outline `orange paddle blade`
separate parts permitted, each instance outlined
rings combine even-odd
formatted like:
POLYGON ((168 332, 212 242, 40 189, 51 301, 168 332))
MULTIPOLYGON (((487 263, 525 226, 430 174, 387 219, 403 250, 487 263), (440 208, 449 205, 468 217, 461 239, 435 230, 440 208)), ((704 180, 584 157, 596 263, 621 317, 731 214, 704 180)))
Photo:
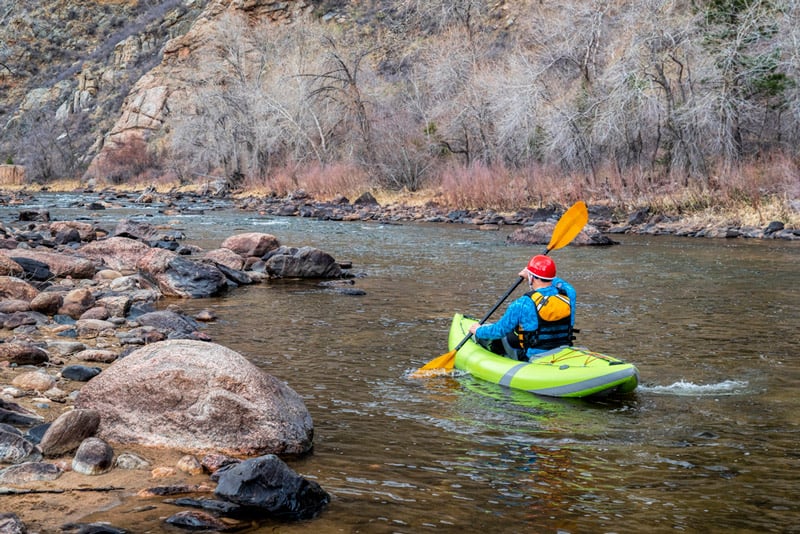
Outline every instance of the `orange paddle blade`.
POLYGON ((556 225, 547 248, 548 253, 552 250, 560 249, 570 243, 580 232, 584 227, 588 221, 588 210, 584 201, 578 201, 563 214, 556 225))
POLYGON ((454 350, 435 358, 413 373, 412 376, 422 376, 428 374, 424 372, 439 369, 450 370, 454 368, 456 351, 454 350))

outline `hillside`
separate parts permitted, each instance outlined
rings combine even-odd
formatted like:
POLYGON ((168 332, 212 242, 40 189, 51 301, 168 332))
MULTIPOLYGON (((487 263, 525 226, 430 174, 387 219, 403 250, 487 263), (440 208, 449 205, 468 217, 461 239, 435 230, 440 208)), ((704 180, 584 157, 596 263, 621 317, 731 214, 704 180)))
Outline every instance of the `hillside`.
POLYGON ((228 186, 282 193, 301 186, 323 196, 369 186, 387 190, 432 191, 442 203, 502 208, 586 198, 622 205, 658 202, 677 211, 705 209, 721 203, 750 205, 779 199, 786 220, 795 217, 800 127, 798 4, 793 1, 740 3, 733 0, 691 1, 498 1, 251 1, 24 2, 24 11, 8 0, 0 0, 0 117, 3 123, 0 158, 24 166, 27 181, 42 183, 67 177, 108 184, 225 182, 228 186))

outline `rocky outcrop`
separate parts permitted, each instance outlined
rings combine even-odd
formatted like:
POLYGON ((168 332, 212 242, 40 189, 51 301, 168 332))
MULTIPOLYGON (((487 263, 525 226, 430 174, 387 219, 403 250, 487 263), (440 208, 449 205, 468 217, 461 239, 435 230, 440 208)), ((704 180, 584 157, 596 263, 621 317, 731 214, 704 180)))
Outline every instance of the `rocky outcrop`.
POLYGON ((125 100, 120 117, 104 137, 102 148, 92 161, 85 175, 85 179, 102 178, 107 172, 114 153, 123 147, 154 142, 165 144, 164 135, 171 121, 189 112, 187 92, 192 90, 191 80, 196 70, 195 63, 212 54, 214 45, 210 38, 225 13, 238 11, 245 12, 251 20, 288 21, 301 16, 311 8, 311 4, 297 0, 280 1, 268 0, 251 0, 247 1, 215 0, 209 4, 187 33, 171 40, 163 47, 163 61, 139 79, 125 100))
POLYGON ((308 452, 312 446, 313 428, 311 417, 299 395, 283 382, 262 371, 236 352, 218 345, 189 340, 174 340, 151 344, 139 349, 114 363, 84 386, 76 405, 80 408, 96 410, 102 415, 98 435, 112 443, 132 443, 191 451, 215 451, 236 455, 248 455, 270 453, 287 453, 298 454, 308 452))

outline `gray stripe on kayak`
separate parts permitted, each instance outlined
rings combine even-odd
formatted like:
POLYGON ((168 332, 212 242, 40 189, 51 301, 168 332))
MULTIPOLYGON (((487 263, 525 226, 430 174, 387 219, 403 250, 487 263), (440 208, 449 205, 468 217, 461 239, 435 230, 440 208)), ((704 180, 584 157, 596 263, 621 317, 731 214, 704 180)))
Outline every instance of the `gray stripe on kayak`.
POLYGON ((526 362, 521 362, 508 370, 500 380, 499 384, 504 386, 509 387, 512 380, 518 371, 529 364, 526 362))
POLYGON ((563 396, 590 389, 617 381, 635 375, 636 373, 635 369, 624 369, 611 374, 576 383, 566 385, 552 388, 536 389, 530 389, 529 392, 543 395, 554 396, 563 396))

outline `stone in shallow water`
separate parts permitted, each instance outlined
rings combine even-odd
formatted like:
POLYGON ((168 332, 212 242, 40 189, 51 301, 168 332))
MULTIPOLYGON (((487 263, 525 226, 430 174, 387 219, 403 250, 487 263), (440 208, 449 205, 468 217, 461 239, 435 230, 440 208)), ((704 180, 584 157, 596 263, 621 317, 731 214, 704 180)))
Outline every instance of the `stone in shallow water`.
POLYGON ((41 458, 41 454, 35 444, 27 440, 21 435, 17 433, 0 430, 0 463, 15 464, 31 461, 37 461, 41 458))
POLYGON ((76 381, 87 381, 98 375, 102 370, 98 367, 90 367, 82 365, 70 365, 62 368, 61 377, 76 381))
MULTIPOLYGON (((0 471, 0 484, 9 484, 16 485, 36 481, 49 481, 57 479, 63 472, 57 465, 41 462, 25 462, 25 463, 14 465, 0 471)), ((5 532, 1 528, 0 532, 5 532)))
POLYGON ((183 511, 175 514, 166 519, 167 523, 176 526, 196 530, 198 529, 216 531, 222 531, 231 529, 232 525, 227 524, 208 513, 200 511, 183 511))
POLYGON ((318 483, 304 478, 295 472, 273 453, 259 457, 250 459, 220 471, 219 482, 214 494, 220 498, 240 505, 259 515, 265 513, 274 518, 292 521, 313 518, 330 502, 330 496, 318 483))
POLYGON ((110 470, 113 463, 113 450, 107 443, 100 439, 91 437, 84 440, 78 448, 72 463, 72 467, 75 472, 87 475, 100 475, 110 470))

